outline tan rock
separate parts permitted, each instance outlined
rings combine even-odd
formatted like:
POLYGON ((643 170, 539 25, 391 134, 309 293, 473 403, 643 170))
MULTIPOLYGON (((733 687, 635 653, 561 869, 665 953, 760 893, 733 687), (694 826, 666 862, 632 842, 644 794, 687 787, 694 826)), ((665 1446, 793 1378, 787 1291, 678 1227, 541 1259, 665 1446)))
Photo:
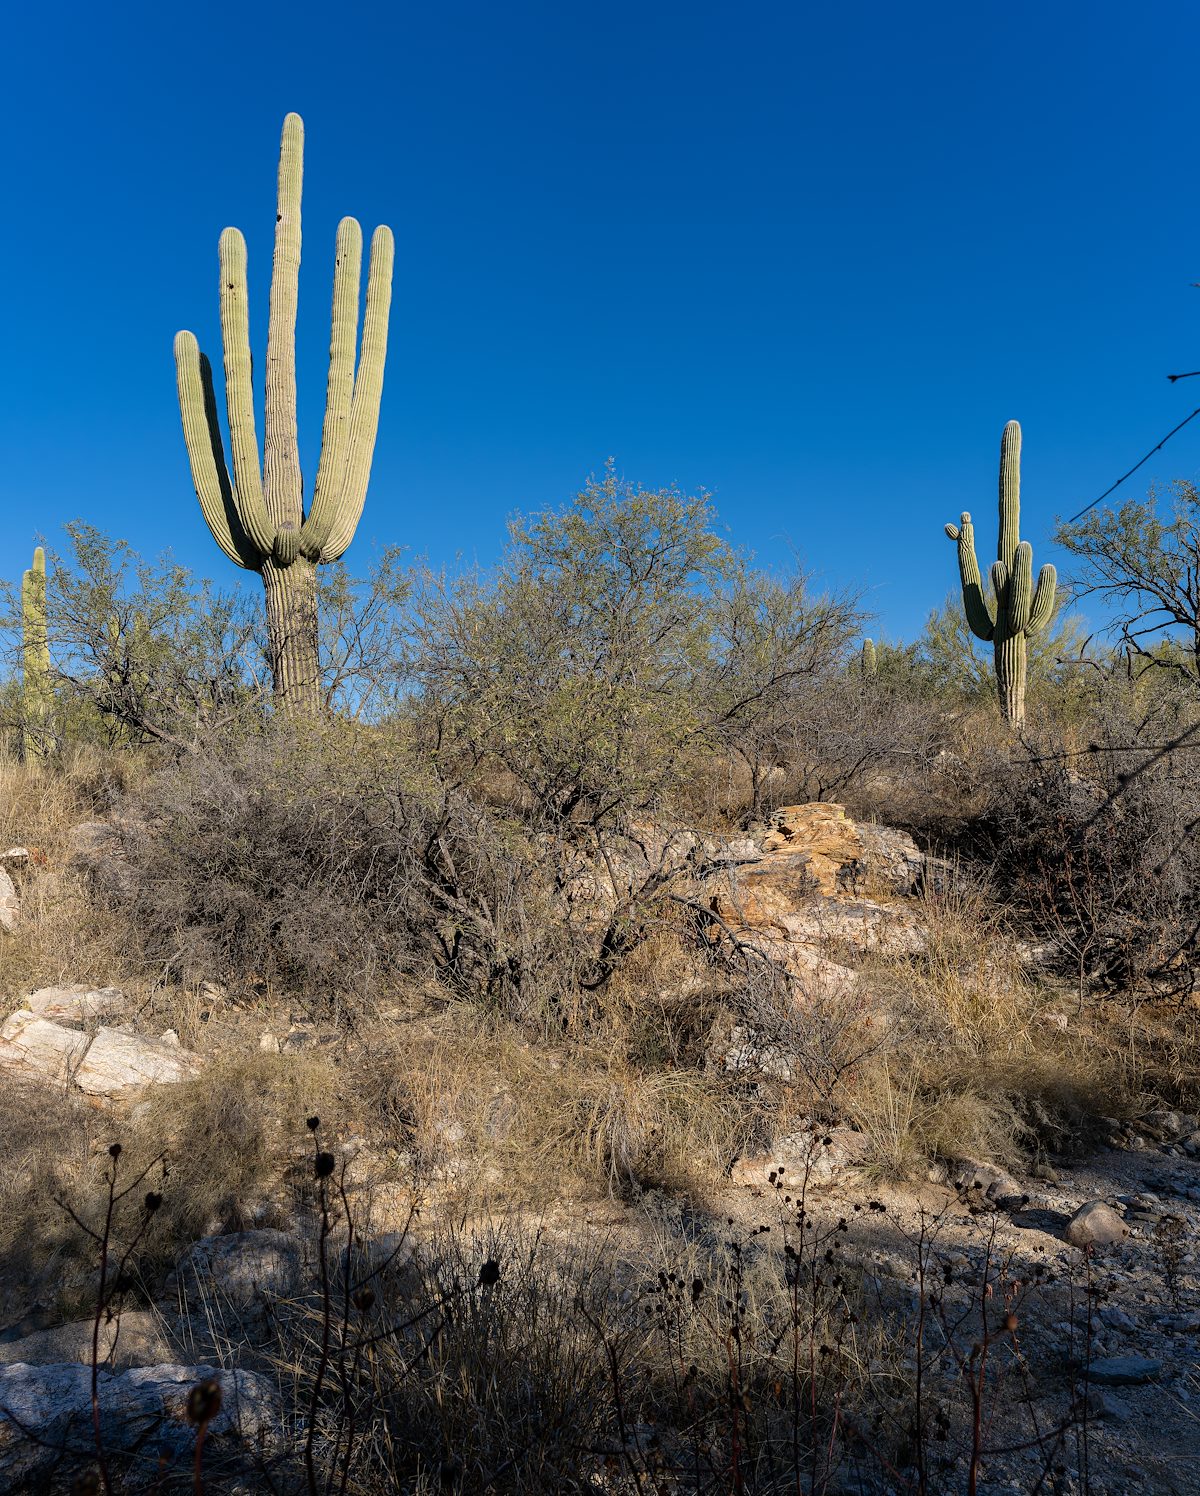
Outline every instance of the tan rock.
POLYGON ((32 993, 26 1002, 26 1006, 39 1017, 69 1024, 83 1023, 89 1020, 110 1017, 123 1011, 127 1003, 125 995, 116 988, 91 989, 85 983, 40 989, 32 993))
POLYGON ((80 1089, 90 1095, 117 1096, 153 1083, 173 1083, 192 1078, 199 1072, 199 1059, 174 1045, 125 1033, 116 1029, 100 1027, 74 1077, 80 1089))
POLYGON ((1125 1224, 1119 1213, 1105 1202, 1094 1199, 1080 1207, 1067 1223, 1064 1234, 1069 1243, 1081 1249, 1096 1246, 1110 1245, 1123 1239, 1126 1234, 1125 1224))
POLYGON ((83 1059, 88 1046, 88 1038, 79 1031, 42 1019, 26 1008, 11 1015, 0 1030, 0 1069, 58 1082, 65 1081, 71 1077, 83 1059))
POLYGON ((783 850, 797 853, 804 860, 807 872, 816 891, 828 895, 837 893, 843 869, 862 860, 864 847, 857 826, 847 815, 844 807, 830 802, 814 802, 804 805, 781 807, 770 817, 767 834, 762 839, 763 850, 768 853, 783 850))

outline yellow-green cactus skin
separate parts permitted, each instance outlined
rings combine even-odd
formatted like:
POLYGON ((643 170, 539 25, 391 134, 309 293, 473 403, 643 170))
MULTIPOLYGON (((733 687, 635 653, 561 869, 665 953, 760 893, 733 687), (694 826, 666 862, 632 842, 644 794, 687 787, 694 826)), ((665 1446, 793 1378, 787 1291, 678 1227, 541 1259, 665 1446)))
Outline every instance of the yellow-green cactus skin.
POLYGON ((993 642, 996 680, 1001 709, 1008 724, 1018 729, 1024 724, 1027 671, 1027 639, 1047 626, 1055 612, 1057 580, 1055 567, 1048 564, 1041 567, 1035 591, 1032 578, 1032 546, 1019 538, 1021 429, 1016 421, 1007 422, 1002 435, 999 482, 999 534, 997 558, 990 571, 995 612, 984 593, 970 512, 963 512, 960 525, 947 524, 944 531, 957 545, 964 609, 969 627, 979 639, 993 642))
POLYGON ((295 345, 301 241, 301 200, 304 132, 301 118, 292 112, 284 121, 280 152, 274 257, 269 303, 262 461, 257 439, 249 330, 246 242, 238 229, 225 228, 219 242, 220 296, 226 403, 232 472, 226 462, 210 365, 191 332, 180 331, 174 343, 180 409, 193 480, 205 519, 221 551, 238 566, 261 573, 265 589, 271 663, 277 700, 285 709, 316 713, 320 705, 315 566, 338 559, 350 545, 364 506, 376 438, 385 364, 394 254, 393 233, 382 225, 372 235, 361 343, 358 338, 363 235, 355 218, 342 219, 336 238, 329 368, 321 450, 311 504, 306 514, 298 447, 295 345))
POLYGON ((47 750, 46 740, 52 701, 51 665, 48 638, 46 592, 47 575, 44 549, 38 546, 34 551, 32 567, 23 573, 21 594, 22 614, 22 750, 26 759, 43 755, 47 750))

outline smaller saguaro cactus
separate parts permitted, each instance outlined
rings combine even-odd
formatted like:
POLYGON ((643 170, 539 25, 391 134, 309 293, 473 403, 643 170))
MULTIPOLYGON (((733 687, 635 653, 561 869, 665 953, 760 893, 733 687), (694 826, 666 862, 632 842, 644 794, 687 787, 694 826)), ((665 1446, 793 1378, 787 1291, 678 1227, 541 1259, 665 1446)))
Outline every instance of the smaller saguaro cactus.
POLYGON ((34 550, 32 567, 23 573, 21 594, 22 610, 22 747, 25 758, 38 756, 45 751, 46 728, 51 706, 51 666, 48 640, 46 598, 46 566, 44 550, 39 546, 34 550))
POLYGON ((997 559, 990 572, 994 611, 985 595, 977 558, 970 512, 962 512, 960 525, 947 524, 944 531, 957 545, 964 609, 969 627, 979 639, 993 642, 997 688, 1003 714, 1010 725, 1019 728, 1024 723, 1027 670, 1027 639, 1047 626, 1055 611, 1057 579, 1054 565, 1042 566, 1035 591, 1032 574, 1032 546, 1019 538, 1021 430, 1018 421, 1007 422, 1002 435, 999 482, 999 533, 997 559))
POLYGON ((862 675, 870 680, 878 675, 878 664, 876 647, 874 641, 870 638, 865 638, 862 645, 860 666, 862 675))

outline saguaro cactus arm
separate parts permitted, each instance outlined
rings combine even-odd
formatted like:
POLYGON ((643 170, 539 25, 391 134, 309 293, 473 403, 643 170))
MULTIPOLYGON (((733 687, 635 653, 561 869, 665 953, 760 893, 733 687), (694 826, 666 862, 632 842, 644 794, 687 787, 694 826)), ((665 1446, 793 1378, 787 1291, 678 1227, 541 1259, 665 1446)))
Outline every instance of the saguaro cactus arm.
POLYGON ((191 333, 183 330, 176 337, 174 346, 178 394, 185 439, 194 485, 208 527, 222 552, 240 568, 258 570, 263 555, 250 539, 240 519, 230 481, 216 408, 210 364, 191 333))
POLYGON ((960 526, 949 524, 945 526, 946 535, 957 542, 959 567, 965 613, 972 632, 983 641, 991 640, 994 632, 994 622, 984 595, 981 575, 976 553, 971 513, 963 511, 960 526))
POLYGON ((1027 637, 1040 632, 1049 624, 1053 616, 1057 601, 1057 577, 1056 568, 1051 564, 1044 564, 1039 573, 1038 582, 1028 620, 1025 627, 1027 637))
POLYGON ((45 749, 42 732, 51 707, 50 658, 47 621, 45 552, 40 546, 34 550, 32 566, 23 573, 21 592, 22 618, 22 744, 25 757, 40 755, 45 749))
POLYGON ((372 237, 362 341, 355 383, 341 492, 330 534, 321 549, 321 562, 339 560, 352 541, 364 507, 377 433, 385 366, 394 259, 394 241, 390 228, 379 226, 372 237))
POLYGON ((300 552, 313 561, 318 561, 334 520, 342 489, 354 394, 362 252, 362 232, 357 220, 347 216, 338 224, 331 318, 330 357, 320 456, 310 512, 300 536, 300 552))

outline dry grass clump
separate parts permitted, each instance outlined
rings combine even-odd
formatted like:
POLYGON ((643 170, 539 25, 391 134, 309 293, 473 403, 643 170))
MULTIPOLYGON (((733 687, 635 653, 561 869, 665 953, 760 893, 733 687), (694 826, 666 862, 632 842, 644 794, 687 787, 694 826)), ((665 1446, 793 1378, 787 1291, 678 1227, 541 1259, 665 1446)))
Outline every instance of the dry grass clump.
POLYGON ((517 1026, 490 1018, 462 1004, 437 1018, 405 1024, 380 1037, 351 1067, 359 1111, 393 1151, 410 1153, 418 1177, 431 1173, 463 1194, 507 1197, 533 1204, 602 1193, 624 1195, 650 1185, 698 1188, 722 1175, 740 1151, 755 1115, 723 1077, 695 1068, 645 1068, 631 1063, 619 1046, 532 1043, 517 1026), (453 1159, 455 1172, 448 1182, 443 1171, 453 1159))
POLYGON ((106 755, 81 747, 61 763, 21 762, 0 753, 0 852, 18 845, 30 850, 30 863, 13 873, 21 903, 21 916, 14 931, 0 940, 0 994, 15 997, 38 986, 85 980, 100 985, 127 979, 131 975, 130 934, 123 921, 114 921, 96 906, 80 874, 69 866, 71 828, 107 812, 118 795, 141 778, 146 770, 145 760, 132 756, 106 755))
POLYGON ((46 1308, 65 1292, 74 1292, 90 1274, 92 1263, 83 1241, 58 1200, 91 1198, 102 1173, 102 1119, 77 1093, 26 1084, 6 1074, 0 1077, 0 1153, 6 1162, 0 1173, 0 1313, 6 1319, 30 1306, 31 1299, 46 1308))
POLYGON ((876 961, 868 973, 886 1009, 890 1031, 887 1047, 863 1068, 845 1097, 849 1114, 869 1137, 877 1166, 898 1178, 919 1171, 931 1157, 970 1158, 1015 1167, 1040 1148, 1062 1150, 1075 1145, 1091 1117, 1123 1109, 1127 1089, 1112 1056, 1092 1046, 1079 1047, 1064 1030, 1065 1018, 1053 1012, 1062 995, 1038 985, 1031 976, 1028 960, 987 887, 956 881, 945 891, 926 893, 923 949, 913 957, 876 961))
POLYGON ((302 1174, 303 1120, 307 1115, 321 1115, 346 1135, 355 1131, 353 1109, 343 1100, 341 1075, 329 1061, 318 1056, 253 1054, 212 1057, 197 1080, 149 1090, 125 1138, 130 1166, 141 1167, 151 1157, 164 1153, 169 1168, 153 1244, 164 1263, 183 1245, 206 1234, 288 1224, 305 1198, 297 1179, 302 1174))

